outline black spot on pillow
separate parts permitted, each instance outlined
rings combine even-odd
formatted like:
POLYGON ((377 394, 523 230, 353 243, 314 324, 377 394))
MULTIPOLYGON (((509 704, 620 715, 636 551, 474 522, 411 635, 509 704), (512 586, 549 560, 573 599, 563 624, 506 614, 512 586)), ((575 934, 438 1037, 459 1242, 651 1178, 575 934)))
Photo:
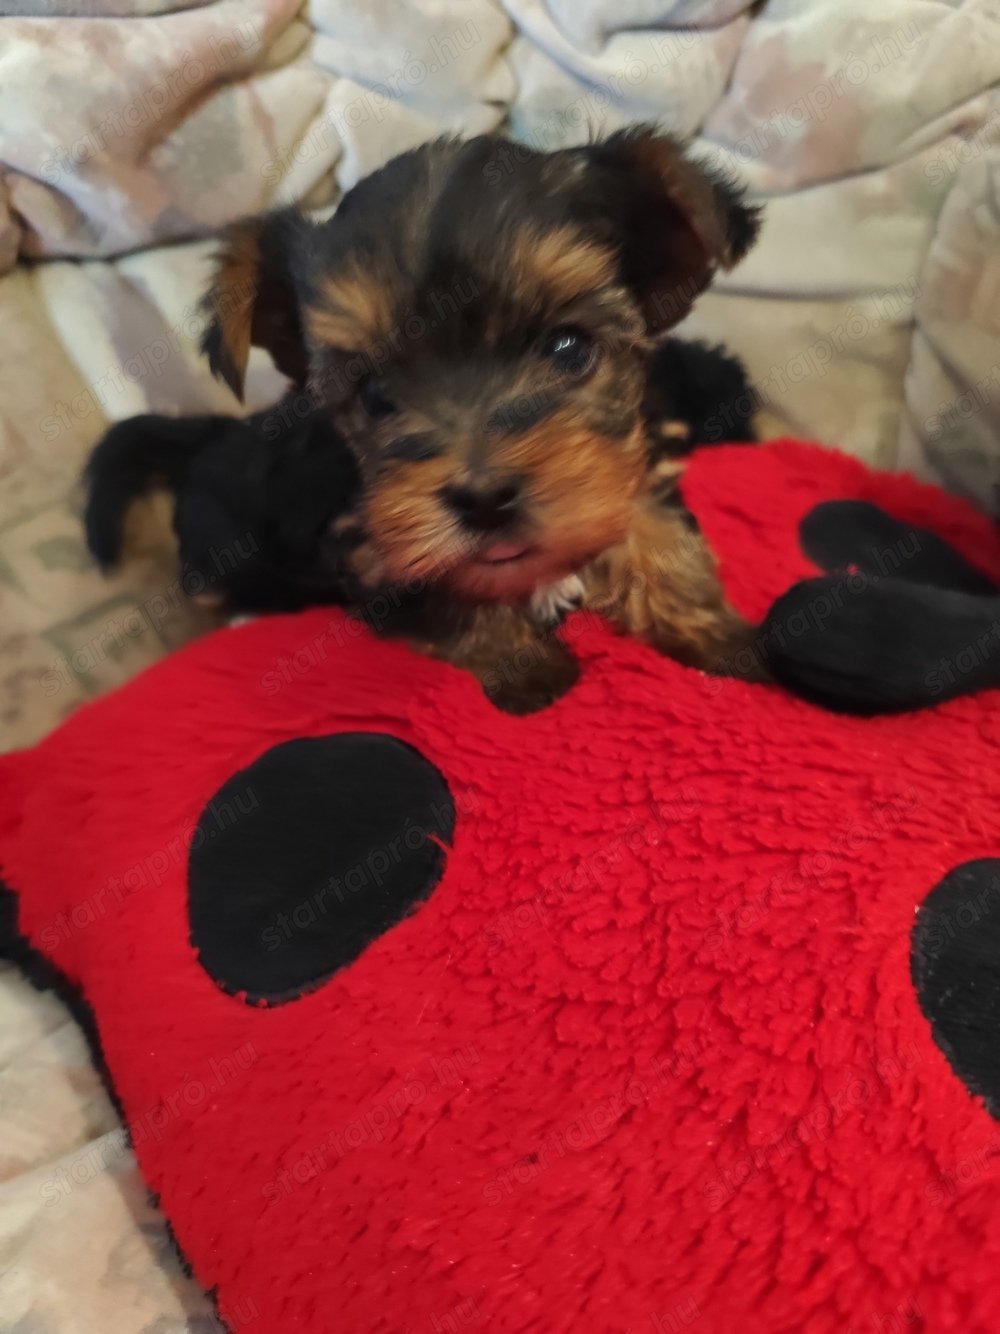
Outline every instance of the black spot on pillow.
POLYGON ((920 907, 911 940, 911 970, 920 1005, 931 1026, 933 1036, 954 1070, 973 1094, 982 1097, 992 1115, 1000 1115, 1000 859, 990 858, 967 862, 950 872, 931 892, 920 907))
POLYGON ((353 733, 293 740, 276 745, 224 783, 204 809, 193 837, 189 865, 189 916, 192 941, 207 972, 227 993, 245 993, 248 1001, 274 1003, 291 1000, 320 985, 426 899, 440 879, 455 823, 454 805, 442 774, 415 750, 394 738, 380 734, 353 733))

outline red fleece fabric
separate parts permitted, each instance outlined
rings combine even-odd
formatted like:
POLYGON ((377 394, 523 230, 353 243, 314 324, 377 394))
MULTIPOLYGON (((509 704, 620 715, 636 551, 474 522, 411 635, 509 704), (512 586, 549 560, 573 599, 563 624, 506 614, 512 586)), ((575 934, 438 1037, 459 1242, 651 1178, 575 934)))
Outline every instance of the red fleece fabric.
MULTIPOLYGON (((318 610, 221 631, 166 660, 122 690, 81 710, 42 745, 0 762, 0 867, 18 902, 20 932, 85 995, 143 1169, 201 1283, 216 1290, 221 1317, 256 1334, 455 1330, 584 1331, 997 1331, 1000 1321, 997 1125, 936 1047, 911 985, 908 944, 916 907, 955 864, 1000 853, 997 783, 1000 712, 991 693, 915 715, 864 720, 828 714, 771 687, 705 677, 578 615, 564 629, 582 664, 581 682, 552 708, 525 719, 498 713, 465 674, 368 634, 340 611, 318 610), (458 817, 443 876, 425 903, 312 994, 268 1009, 224 993, 199 963, 187 921, 187 846, 203 808, 227 777, 282 740, 357 731, 387 733, 412 745, 447 778, 458 817)), ((713 448, 694 458, 684 488, 737 606, 757 617, 796 580, 817 572, 798 547, 797 524, 820 500, 862 497, 939 532, 988 572, 1000 577, 1000 545, 990 523, 936 490, 796 441, 713 448)))

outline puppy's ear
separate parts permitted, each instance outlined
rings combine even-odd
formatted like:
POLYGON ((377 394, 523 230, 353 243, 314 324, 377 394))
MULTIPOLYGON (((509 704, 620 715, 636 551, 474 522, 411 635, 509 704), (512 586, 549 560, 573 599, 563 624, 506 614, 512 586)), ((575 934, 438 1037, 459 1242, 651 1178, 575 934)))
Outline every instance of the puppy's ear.
POLYGON ((212 283, 201 304, 209 321, 200 345, 214 375, 223 380, 241 400, 251 345, 267 349, 279 370, 301 386, 306 382, 308 359, 300 318, 300 294, 304 281, 313 226, 297 209, 286 209, 234 223, 223 232, 212 283))
POLYGON ((759 230, 759 209, 744 202, 741 189, 705 166, 687 158, 679 142, 647 126, 619 132, 589 150, 595 163, 602 172, 617 230, 625 280, 639 298, 651 333, 658 333, 681 320, 718 268, 730 269, 748 252, 759 230))

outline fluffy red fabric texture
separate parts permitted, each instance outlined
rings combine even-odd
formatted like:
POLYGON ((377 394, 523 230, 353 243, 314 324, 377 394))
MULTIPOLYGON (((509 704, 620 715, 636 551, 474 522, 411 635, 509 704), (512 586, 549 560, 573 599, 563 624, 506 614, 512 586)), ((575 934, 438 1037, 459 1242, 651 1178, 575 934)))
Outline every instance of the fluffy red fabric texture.
MULTIPOLYGON (((995 795, 1000 719, 993 697, 966 698, 921 715, 864 720, 829 715, 773 688, 705 678, 579 615, 564 630, 583 663, 581 683, 549 710, 522 720, 498 713, 464 674, 368 635, 341 613, 314 611, 215 633, 75 716, 39 748, 2 761, 0 860, 27 938, 86 995, 142 1167, 197 1275, 233 1326, 272 1334, 484 1328, 492 1331, 871 1330, 995 1331, 1000 1325, 997 1126, 936 1048, 910 983, 909 938, 917 905, 957 862, 1000 854, 1000 816, 995 795), (439 768, 453 792, 458 822, 443 878, 427 902, 314 993, 276 1008, 253 1007, 221 991, 198 963, 186 916, 186 846, 205 803, 231 774, 283 739, 372 730, 402 738, 439 768)), ((797 522, 820 500, 861 496, 938 531, 995 575, 1000 553, 991 525, 942 493, 794 441, 762 448, 720 447, 696 456, 684 486, 737 605, 757 617, 795 580, 816 572, 797 547, 797 522)))

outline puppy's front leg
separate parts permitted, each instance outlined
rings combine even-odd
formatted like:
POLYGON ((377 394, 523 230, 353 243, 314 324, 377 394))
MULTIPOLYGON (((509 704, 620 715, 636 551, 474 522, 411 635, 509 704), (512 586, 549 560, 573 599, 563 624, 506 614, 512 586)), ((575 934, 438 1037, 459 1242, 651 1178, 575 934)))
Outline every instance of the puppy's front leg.
POLYGON ((480 682, 487 697, 501 710, 518 715, 528 714, 546 707, 568 691, 580 676, 577 661, 552 632, 539 625, 528 612, 511 606, 489 605, 470 608, 457 627, 438 633, 428 626, 428 633, 408 636, 414 647, 472 673, 480 682))
POLYGON ((717 573, 715 559, 692 517, 669 488, 668 495, 652 490, 638 502, 632 527, 625 541, 601 555, 586 572, 587 605, 611 619, 621 630, 648 643, 683 664, 708 671, 758 681, 769 680, 758 630, 729 605, 717 573))
MULTIPOLYGON (((451 599, 442 591, 386 599, 380 596, 385 590, 383 566, 355 515, 341 521, 333 535, 350 550, 346 561, 356 582, 354 602, 376 632, 402 638, 418 651, 448 662, 476 676, 489 699, 503 711, 519 715, 537 712, 567 692, 580 676, 576 659, 555 636, 552 626, 530 608, 498 604, 473 605, 451 599), (395 606, 394 613, 376 620, 372 608, 387 601, 395 606)), ((558 589, 552 589, 556 611, 565 611, 558 589)))

